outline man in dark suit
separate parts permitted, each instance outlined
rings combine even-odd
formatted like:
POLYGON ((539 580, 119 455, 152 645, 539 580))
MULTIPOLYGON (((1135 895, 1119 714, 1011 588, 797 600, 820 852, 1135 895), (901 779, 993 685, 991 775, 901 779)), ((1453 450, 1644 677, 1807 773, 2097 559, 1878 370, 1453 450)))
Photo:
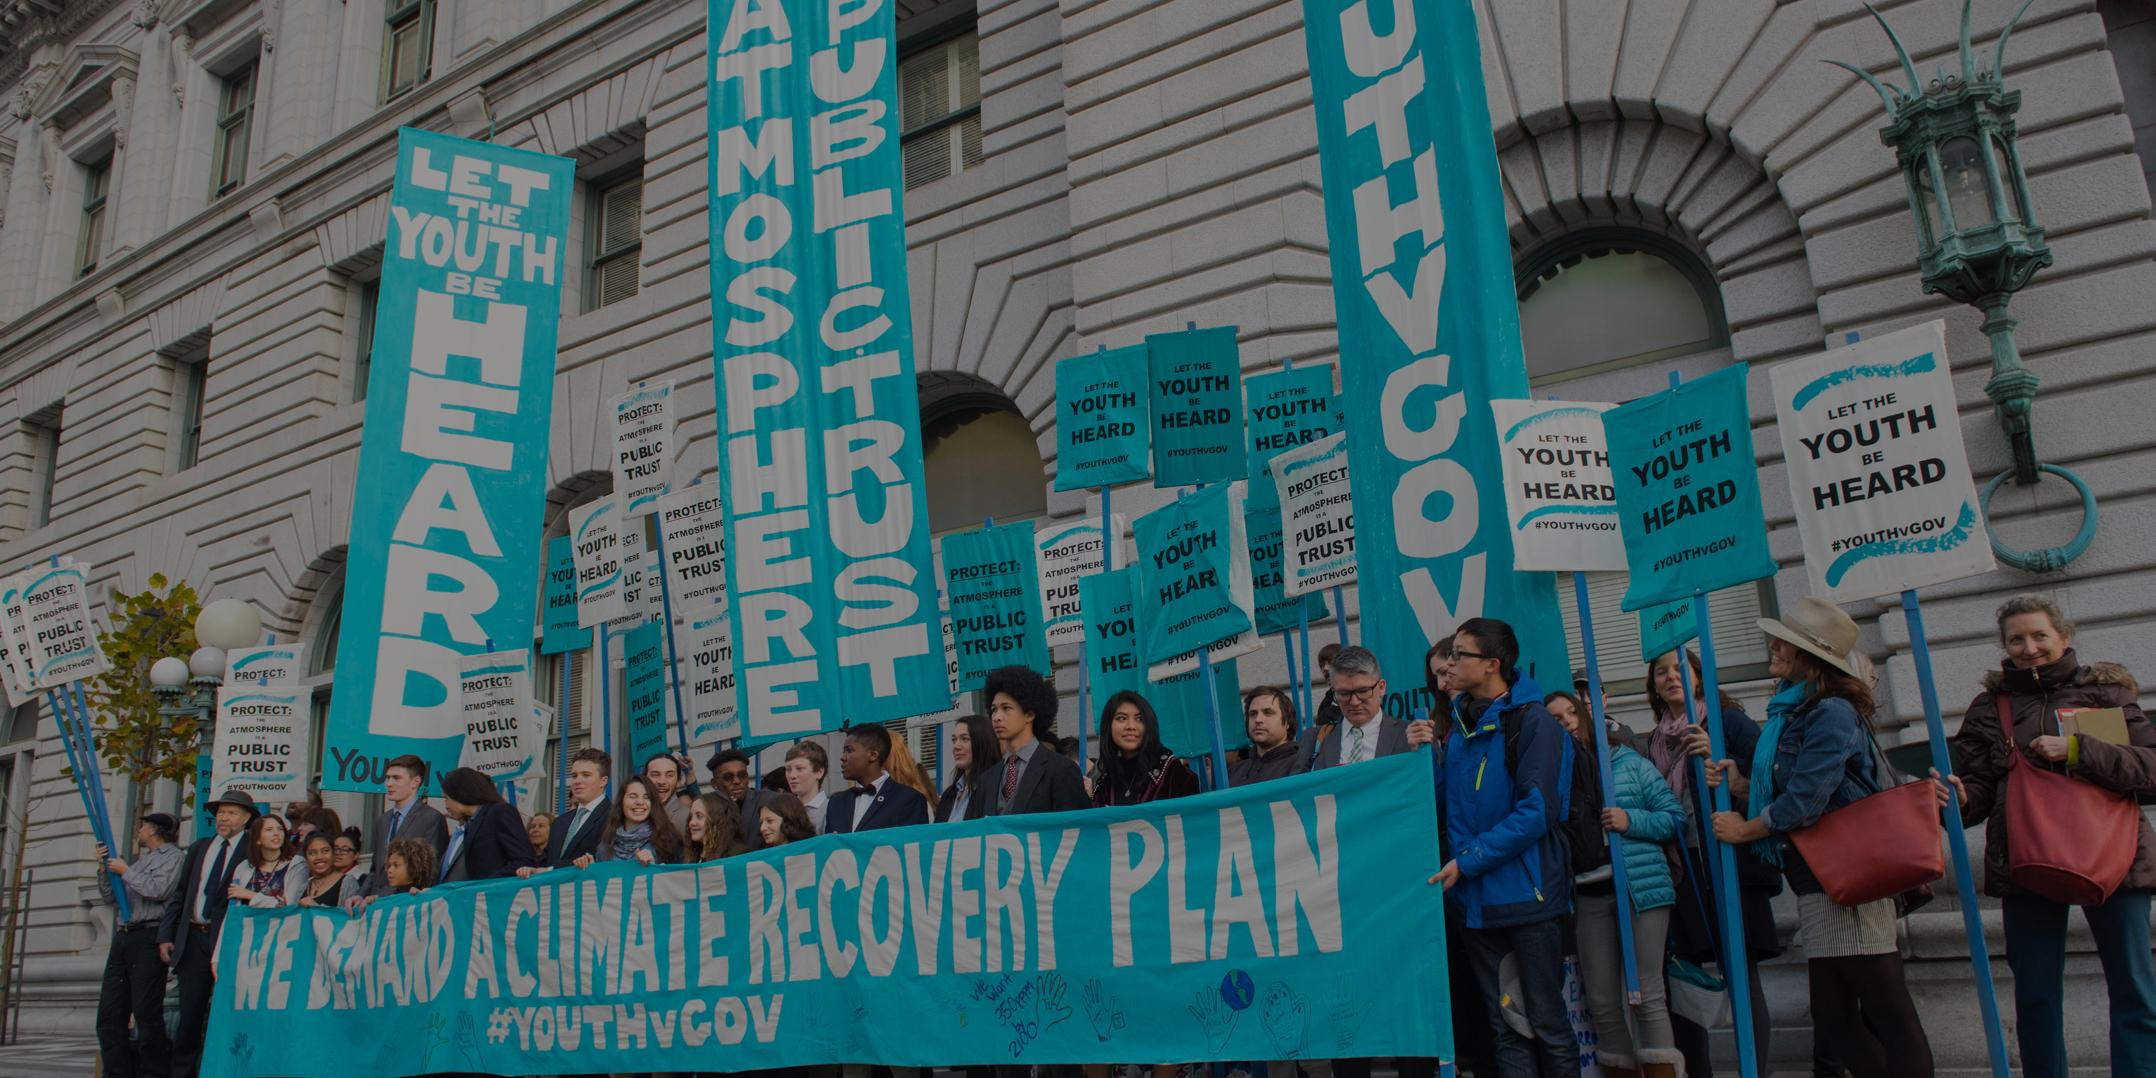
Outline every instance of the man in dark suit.
POLYGON ((1051 685, 1038 673, 1020 666, 1006 666, 989 673, 983 690, 990 702, 990 721, 1005 754, 999 764, 984 774, 980 795, 988 799, 985 815, 1013 815, 1070 810, 1091 807, 1079 766, 1045 742, 1053 738, 1058 699, 1051 685))
POLYGON ((1330 664, 1330 694, 1338 703, 1340 718, 1302 733, 1299 752, 1310 770, 1341 766, 1409 751, 1434 740, 1434 725, 1427 720, 1407 724, 1383 713, 1386 684, 1375 655, 1361 646, 1348 646, 1335 653, 1330 664))
POLYGON ((463 825, 453 834, 441 864, 439 876, 442 883, 516 876, 517 869, 535 865, 535 854, 517 810, 505 803, 493 783, 474 768, 458 768, 445 775, 442 783, 447 811, 463 825))
POLYGON ((891 734, 881 725, 866 725, 849 728, 840 761, 842 776, 855 785, 831 797, 825 811, 825 833, 836 834, 929 823, 928 799, 920 792, 893 779, 884 765, 891 751, 891 734))
MULTIPOLYGON (((611 812, 611 801, 606 792, 610 780, 611 758, 605 751, 587 747, 571 755, 567 782, 574 805, 557 815, 550 830, 546 852, 536 869, 568 868, 583 856, 597 856, 599 840, 611 812)), ((529 877, 536 868, 527 866, 516 869, 518 877, 529 877)))
POLYGON ((368 848, 374 853, 362 892, 346 901, 347 911, 356 913, 374 899, 390 892, 386 868, 389 845, 394 839, 411 838, 428 842, 433 848, 439 864, 449 838, 447 822, 440 812, 427 804, 419 794, 428 774, 428 764, 418 755, 406 754, 391 759, 384 767, 385 810, 374 823, 370 832, 368 848))
POLYGON ((179 890, 168 904, 158 930, 159 951, 178 980, 179 1016, 172 1047, 173 1078, 194 1078, 199 1069, 212 997, 214 972, 213 955, 229 903, 228 890, 236 871, 252 852, 242 832, 258 814, 253 800, 233 790, 208 803, 214 811, 214 833, 191 844, 182 867, 179 890))
POLYGON ((744 838, 750 850, 762 849, 765 845, 759 825, 760 810, 766 793, 756 788, 750 756, 741 750, 729 748, 714 754, 709 763, 718 792, 736 804, 740 811, 744 838))

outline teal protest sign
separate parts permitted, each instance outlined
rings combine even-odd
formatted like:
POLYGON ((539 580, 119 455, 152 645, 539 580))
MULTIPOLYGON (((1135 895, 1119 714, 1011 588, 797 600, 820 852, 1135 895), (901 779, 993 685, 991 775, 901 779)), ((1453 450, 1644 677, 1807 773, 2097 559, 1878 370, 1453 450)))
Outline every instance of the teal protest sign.
POLYGON ((946 588, 959 668, 959 691, 981 689, 988 673, 1002 666, 1017 665, 1048 675, 1053 669, 1044 627, 1037 577, 1035 531, 1030 523, 986 527, 943 537, 941 552, 947 578, 946 588))
POLYGON ((1248 416, 1248 478, 1255 483, 1260 465, 1275 454, 1302 445, 1343 429, 1344 420, 1339 396, 1333 392, 1333 374, 1330 367, 1309 365, 1251 376, 1246 383, 1246 408, 1248 416))
POLYGON ((1230 484, 1214 484, 1138 518, 1133 524, 1140 573, 1137 612, 1141 629, 1141 655, 1152 664, 1223 642, 1253 628, 1251 570, 1236 493, 1230 484))
POLYGON ((1242 478, 1245 468, 1242 386, 1236 328, 1231 326, 1148 335, 1146 339, 1155 482, 1160 487, 1195 485, 1242 478))
POLYGON ((1649 663, 1698 637, 1697 605, 1689 598, 1667 603, 1641 608, 1638 613, 1641 659, 1649 663))
POLYGON ((530 648, 537 623, 535 579, 540 572, 557 328, 574 168, 569 160, 407 128, 399 132, 376 317, 376 335, 356 477, 347 563, 342 626, 325 739, 323 787, 334 790, 379 790, 386 760, 416 752, 438 771, 454 768, 466 736, 458 689, 460 655, 530 648))
MULTIPOLYGON (((1312 81, 1344 395, 1359 404, 1346 419, 1357 537, 1360 633, 1388 671, 1417 671, 1431 642, 1474 615, 1500 617, 1518 629, 1526 667, 1548 673, 1570 668, 1551 577, 1514 570, 1491 399, 1530 396, 1520 341, 1512 256, 1492 139, 1474 7, 1458 0, 1398 0, 1378 19, 1364 0, 1302 0, 1303 26, 1312 81)), ((1387 710, 1401 716, 1425 694, 1396 672, 1387 710)))
POLYGON ((1245 535, 1249 551, 1253 591, 1253 610, 1257 632, 1262 635, 1278 633, 1305 623, 1316 623, 1324 618, 1327 612, 1319 594, 1289 596, 1284 593, 1285 571, 1283 559, 1285 540, 1278 488, 1269 463, 1253 455, 1244 508, 1245 535))
MULTIPOLYGON (((1139 693, 1155 708, 1163 743, 1180 756, 1201 756, 1210 752, 1213 743, 1201 672, 1194 666, 1159 681, 1148 681, 1148 664, 1141 660, 1136 611, 1139 572, 1134 566, 1089 576, 1081 582, 1081 602, 1085 626, 1085 655, 1091 698, 1100 711, 1111 696, 1125 690, 1139 693)), ((1224 749, 1232 751, 1250 744, 1241 719, 1240 682, 1235 660, 1214 660, 1215 702, 1220 717, 1224 749)), ((1100 714, 1083 716, 1089 731, 1098 731, 1100 714)))
POLYGON ((591 647, 592 631, 578 625, 577 578, 572 541, 568 535, 548 539, 546 546, 546 571, 543 591, 544 617, 540 649, 543 654, 554 654, 591 647))
POLYGON ((624 659, 624 698, 632 768, 640 771, 642 762, 667 748, 668 718, 668 685, 661 622, 645 622, 622 634, 620 646, 624 659))
POLYGON ((1151 447, 1147 348, 1143 344, 1072 357, 1059 362, 1056 367, 1057 463, 1054 487, 1058 490, 1092 488, 1146 479, 1150 474, 1151 447))
POLYGON ((1631 575, 1622 606, 1628 610, 1696 595, 1772 575, 1778 568, 1769 550, 1746 401, 1746 365, 1741 363, 1618 407, 1603 415, 1617 505, 1631 575))
POLYGON ((859 1061, 929 1067, 964 1058, 1027 1066, 1137 1059, 1180 1061, 1452 1056, 1445 977, 1401 974, 1446 967, 1441 897, 1426 881, 1440 866, 1429 763, 1422 754, 1405 755, 1153 804, 830 835, 698 865, 648 867, 615 862, 382 898, 356 918, 338 909, 233 907, 219 948, 205 1078, 265 1078, 292 1073, 297 1045, 313 1078, 369 1078, 452 1071, 504 1074, 753 1070, 859 1061))
POLYGON ((893 4, 781 4, 710 0, 707 13, 710 235, 715 377, 727 577, 744 737, 759 741, 940 711, 948 707, 925 488, 902 206, 893 4))

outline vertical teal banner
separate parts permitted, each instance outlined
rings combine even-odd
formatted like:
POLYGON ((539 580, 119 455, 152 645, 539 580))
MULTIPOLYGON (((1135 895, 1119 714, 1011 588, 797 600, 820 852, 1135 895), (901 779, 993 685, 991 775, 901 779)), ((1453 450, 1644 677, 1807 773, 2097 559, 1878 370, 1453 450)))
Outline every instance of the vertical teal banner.
POLYGON ((354 492, 341 632, 323 755, 325 789, 378 791, 387 759, 416 752, 441 771, 454 767, 466 736, 458 689, 460 655, 530 648, 534 635, 556 346, 565 241, 573 192, 573 163, 563 159, 409 128, 400 130, 375 325, 377 330, 354 492))
MULTIPOLYGON (((1095 714, 1084 716, 1089 733, 1098 733, 1100 715, 1111 696, 1122 691, 1136 691, 1155 707, 1163 743, 1180 756, 1202 756, 1212 751, 1211 719, 1206 707, 1201 672, 1195 669, 1150 683, 1141 656, 1136 609, 1139 572, 1134 566, 1089 576, 1081 584, 1081 601, 1085 622, 1085 656, 1095 714)), ((1235 659, 1214 662, 1215 697, 1225 749, 1232 751, 1250 744, 1241 717, 1239 673, 1235 659)))
POLYGON ((645 622, 620 636, 625 668, 623 686, 630 756, 623 774, 640 771, 644 761, 667 748, 667 685, 661 622, 645 622))
POLYGON ((543 591, 544 617, 540 650, 544 654, 554 654, 591 647, 592 631, 578 625, 576 584, 577 578, 571 538, 565 535, 548 539, 546 546, 546 568, 543 591))
POLYGON ((1769 549, 1746 397, 1746 364, 1741 363, 1618 407, 1603 415, 1616 499, 1630 576, 1622 606, 1626 611, 1688 597, 1772 575, 1778 567, 1769 549))
POLYGON ((987 527, 942 538, 942 558, 947 578, 946 590, 959 667, 959 691, 981 689, 990 670, 1017 664, 1049 676, 1053 672, 1038 592, 1035 533, 1031 523, 987 527))
POLYGON ((711 0, 708 9, 709 180, 716 416, 727 553, 727 578, 744 737, 758 741, 939 711, 949 707, 926 507, 903 216, 893 3, 763 3, 711 0))
MULTIPOLYGON (((1378 8, 1361 0, 1303 0, 1304 30, 1312 79, 1345 398, 1358 404, 1346 416, 1358 545, 1361 632, 1397 686, 1414 685, 1427 647, 1469 616, 1507 619, 1520 635, 1526 665, 1545 674, 1569 668, 1551 577, 1514 572, 1490 399, 1528 397, 1503 199, 1500 192, 1473 5, 1464 0, 1397 0, 1378 8)), ((1386 705, 1397 715, 1407 702, 1397 694, 1386 705)))
POLYGON ((1329 366, 1309 365, 1255 375, 1246 381, 1246 408, 1248 415, 1249 479, 1257 480, 1260 465, 1277 453, 1297 447, 1343 429, 1344 419, 1339 396, 1333 392, 1333 373, 1329 366))
POLYGON ((1138 345, 1076 356, 1059 362, 1056 369, 1057 465, 1054 487, 1058 490, 1093 488, 1145 479, 1151 474, 1150 421, 1147 347, 1138 345))
POLYGON ((1243 477, 1246 463, 1243 428, 1243 400, 1236 327, 1227 326, 1151 335, 1146 337, 1155 481, 1161 487, 1198 485, 1243 477))
POLYGON ((1161 662, 1224 642, 1253 627, 1248 576, 1238 580, 1237 558, 1242 558, 1242 573, 1248 574, 1248 551, 1242 548, 1241 522, 1229 484, 1214 484, 1138 518, 1133 524, 1139 573, 1138 617, 1141 628, 1141 653, 1147 663, 1161 662))

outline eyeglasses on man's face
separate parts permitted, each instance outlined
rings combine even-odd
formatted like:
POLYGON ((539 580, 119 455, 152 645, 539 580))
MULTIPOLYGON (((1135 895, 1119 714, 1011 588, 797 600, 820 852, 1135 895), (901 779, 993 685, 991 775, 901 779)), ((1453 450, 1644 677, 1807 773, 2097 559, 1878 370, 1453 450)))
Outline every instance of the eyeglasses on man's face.
POLYGON ((1364 703, 1374 700, 1382 685, 1382 682, 1374 682, 1360 687, 1334 686, 1332 691, 1339 702, 1349 702, 1364 703))

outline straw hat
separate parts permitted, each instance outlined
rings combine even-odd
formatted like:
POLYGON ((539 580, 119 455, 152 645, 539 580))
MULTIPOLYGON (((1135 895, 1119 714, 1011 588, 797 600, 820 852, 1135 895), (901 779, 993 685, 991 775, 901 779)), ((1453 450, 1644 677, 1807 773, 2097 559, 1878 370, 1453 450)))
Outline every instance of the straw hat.
POLYGON ((1813 596, 1804 596, 1782 619, 1760 618, 1757 623, 1760 630, 1794 646, 1847 674, 1858 676, 1848 657, 1858 642, 1858 629, 1854 621, 1837 605, 1813 596))

